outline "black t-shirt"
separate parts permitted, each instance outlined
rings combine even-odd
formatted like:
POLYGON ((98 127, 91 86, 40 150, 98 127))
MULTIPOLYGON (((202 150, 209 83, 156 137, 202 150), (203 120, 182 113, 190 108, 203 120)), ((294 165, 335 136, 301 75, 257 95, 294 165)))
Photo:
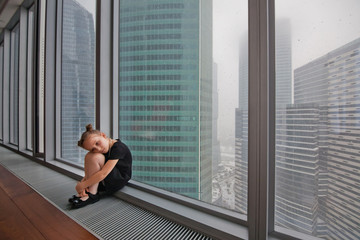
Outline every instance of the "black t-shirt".
POLYGON ((104 180, 106 188, 116 188, 124 186, 131 178, 132 172, 132 156, 130 151, 128 147, 122 142, 118 138, 117 141, 113 145, 108 152, 104 154, 105 158, 105 162, 118 159, 118 160, 114 168, 108 175, 104 180))

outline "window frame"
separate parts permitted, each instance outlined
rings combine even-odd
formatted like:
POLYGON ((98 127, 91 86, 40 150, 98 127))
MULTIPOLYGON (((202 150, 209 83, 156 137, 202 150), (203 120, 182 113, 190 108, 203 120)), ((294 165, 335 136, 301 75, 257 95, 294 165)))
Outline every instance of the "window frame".
MULTIPOLYGON (((247 220, 242 214, 172 193, 132 180, 128 187, 116 194, 119 198, 130 201, 135 204, 180 223, 219 238, 228 230, 226 237, 230 239, 253 239, 257 240, 286 238, 291 239, 319 239, 295 231, 274 227, 275 140, 275 27, 274 0, 248 0, 249 34, 249 120, 249 147, 248 194, 248 211, 247 220), (230 224, 229 228, 221 229, 225 224, 230 224), (201 221, 205 216, 212 220, 201 221)), ((97 11, 96 18, 96 128, 107 133, 114 138, 118 138, 118 104, 117 100, 118 90, 118 40, 119 16, 118 9, 120 0, 106 1, 96 0, 96 7, 97 11)), ((79 178, 82 172, 78 167, 60 159, 61 142, 60 133, 59 85, 61 80, 61 57, 58 53, 61 49, 61 30, 59 22, 61 18, 59 6, 63 0, 46 1, 46 21, 45 72, 45 83, 44 143, 44 161, 66 173, 79 178)), ((3 92, 2 126, 3 132, 2 145, 9 146, 9 120, 10 94, 4 90, 10 86, 9 58, 10 60, 11 23, 0 35, 3 48, 3 92)), ((41 0, 35 0, 35 41, 34 45, 39 46, 39 24, 41 19, 39 15, 41 0)), ((37 47, 34 56, 34 79, 40 78, 38 65, 41 57, 37 47)), ((34 136, 33 156, 37 157, 36 151, 38 142, 34 136)), ((19 139, 26 140, 26 133, 19 135, 19 139)), ((20 50, 23 54, 27 52, 26 46, 20 50)), ((35 100, 31 100, 34 110, 35 100)), ((24 12, 25 8, 21 7, 19 11, 24 12)), ((34 115, 33 128, 36 124, 34 115)), ((18 152, 25 151, 19 147, 18 152)), ((14 18, 20 18, 16 13, 14 18)))

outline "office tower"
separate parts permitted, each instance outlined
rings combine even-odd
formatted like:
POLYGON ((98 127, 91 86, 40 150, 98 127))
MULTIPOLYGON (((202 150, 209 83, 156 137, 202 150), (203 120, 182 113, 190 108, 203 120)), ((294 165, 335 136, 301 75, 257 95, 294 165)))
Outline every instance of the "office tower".
MULTIPOLYGON (((245 214, 247 213, 248 171, 248 35, 247 33, 243 36, 240 48, 239 81, 239 108, 235 110, 235 120, 236 124, 235 131, 235 170, 236 174, 235 195, 235 210, 245 214)), ((275 54, 276 62, 275 66, 276 74, 276 108, 282 108, 291 103, 292 95, 291 85, 292 83, 291 36, 291 28, 289 19, 276 19, 276 41, 275 54)))
POLYGON ((320 169, 319 162, 321 135, 321 127, 324 123, 323 112, 319 105, 315 104, 293 104, 283 108, 277 108, 276 115, 276 161, 275 194, 275 225, 284 227, 312 235, 316 235, 318 223, 319 193, 319 189, 320 169))
POLYGON ((206 201, 211 203, 212 161, 212 7, 212 1, 182 0, 167 1, 149 0, 121 0, 120 4, 119 41, 119 137, 128 144, 134 156, 133 169, 133 179, 159 187, 163 189, 206 201))
POLYGON ((62 43, 61 80, 61 139, 62 158, 76 162, 82 162, 84 157, 85 151, 77 146, 77 142, 80 138, 83 131, 85 131, 85 126, 89 123, 95 124, 95 60, 94 56, 95 52, 95 43, 94 20, 92 15, 82 6, 74 0, 63 0, 63 7, 62 43))
POLYGON ((360 235, 360 207, 360 186, 358 182, 360 167, 360 133, 359 129, 360 125, 359 119, 360 115, 360 86, 359 82, 360 46, 360 39, 356 39, 299 68, 294 71, 294 97, 295 103, 310 103, 317 104, 326 108, 326 124, 323 128, 323 133, 321 149, 319 160, 322 179, 321 191, 319 200, 320 218, 326 226, 326 230, 322 229, 319 236, 331 239, 357 239, 360 235))
POLYGON ((292 57, 291 50, 292 52, 291 39, 291 31, 290 20, 285 18, 276 19, 275 45, 275 69, 276 85, 275 89, 276 99, 276 109, 280 108, 292 102, 292 57))
POLYGON ((248 111, 248 35, 247 33, 243 35, 240 45, 239 72, 239 100, 238 107, 235 111, 235 184, 235 210, 245 214, 247 213, 247 197, 248 187, 247 189, 248 181, 248 111))
POLYGON ((218 107, 218 80, 217 65, 215 62, 213 65, 213 87, 212 108, 213 114, 212 119, 213 117, 212 124, 212 142, 213 140, 212 147, 212 153, 213 157, 212 166, 213 176, 215 176, 216 175, 218 170, 218 166, 221 160, 220 147, 220 143, 218 137, 218 114, 219 116, 218 107))

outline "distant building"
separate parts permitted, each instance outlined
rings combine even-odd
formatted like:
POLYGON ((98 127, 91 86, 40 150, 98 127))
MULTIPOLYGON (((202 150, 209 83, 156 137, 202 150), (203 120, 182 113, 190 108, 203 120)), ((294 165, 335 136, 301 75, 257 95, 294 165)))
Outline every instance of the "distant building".
POLYGON ((319 206, 320 210, 319 214, 320 220, 325 226, 320 229, 318 236, 322 237, 331 236, 335 239, 357 239, 360 235, 360 219, 356 216, 360 216, 360 184, 356 180, 360 173, 360 93, 360 84, 359 80, 360 74, 360 38, 332 51, 325 55, 295 70, 294 75, 294 97, 295 103, 310 103, 318 105, 326 110, 325 121, 321 128, 321 142, 319 142, 319 183, 319 206))
POLYGON ((82 6, 74 0, 63 0, 63 7, 61 62, 61 154, 62 158, 78 163, 83 162, 85 151, 77 146, 77 142, 85 130, 85 126, 91 122, 95 127, 95 33, 94 20, 93 15, 82 6))
POLYGON ((218 78, 217 65, 215 62, 213 65, 213 86, 212 107, 212 130, 212 160, 212 167, 213 177, 217 174, 218 170, 218 165, 219 165, 221 161, 221 157, 220 142, 218 138, 218 119, 219 115, 218 108, 218 78))
POLYGON ((324 111, 316 104, 295 104, 289 105, 285 108, 277 108, 276 115, 276 144, 275 199, 275 221, 276 225, 295 230, 312 235, 317 235, 319 207, 320 183, 321 179, 320 172, 320 157, 321 127, 324 123, 323 118, 324 111))
POLYGON ((212 94, 212 1, 193 1, 177 0, 165 3, 157 0, 125 0, 120 2, 119 69, 119 135, 130 147, 134 155, 133 172, 133 179, 153 185, 164 189, 208 202, 212 201, 212 94))

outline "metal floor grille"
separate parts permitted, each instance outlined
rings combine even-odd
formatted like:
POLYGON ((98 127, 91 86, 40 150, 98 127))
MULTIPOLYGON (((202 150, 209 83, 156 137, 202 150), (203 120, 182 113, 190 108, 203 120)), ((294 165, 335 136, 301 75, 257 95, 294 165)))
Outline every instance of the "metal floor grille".
POLYGON ((129 240, 134 239, 138 240, 143 239, 149 239, 153 240, 164 239, 199 240, 210 240, 211 238, 180 225, 155 214, 112 196, 103 198, 98 202, 80 209, 70 209, 68 204, 67 199, 74 194, 75 180, 62 174, 34 162, 11 151, 3 147, 0 147, 0 164, 12 172, 39 193, 65 213, 91 232, 100 239, 120 239, 129 240))

